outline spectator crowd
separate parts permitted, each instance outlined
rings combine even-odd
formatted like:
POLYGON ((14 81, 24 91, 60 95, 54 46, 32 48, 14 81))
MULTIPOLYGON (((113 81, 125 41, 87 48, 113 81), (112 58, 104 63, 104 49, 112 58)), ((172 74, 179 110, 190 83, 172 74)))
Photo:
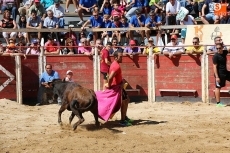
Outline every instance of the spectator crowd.
POLYGON ((181 34, 182 42, 179 42, 177 29, 173 29, 170 41, 163 49, 156 48, 158 40, 165 32, 158 28, 160 25, 193 25, 197 24, 197 20, 201 21, 205 24, 226 24, 230 23, 230 7, 228 0, 139 0, 89 0, 67 0, 65 8, 61 7, 61 0, 26 0, 22 2, 19 0, 1 0, 1 12, 4 16, 0 21, 0 27, 6 29, 40 29, 45 28, 52 29, 58 29, 65 28, 65 14, 69 13, 68 7, 72 1, 75 8, 74 13, 79 16, 80 20, 77 25, 83 31, 75 32, 72 31, 68 32, 49 33, 45 32, 3 32, 2 35, 5 40, 6 46, 0 44, 0 54, 7 55, 15 55, 13 54, 27 55, 31 54, 38 55, 42 52, 47 55, 51 54, 55 55, 64 54, 70 55, 77 54, 93 55, 97 51, 101 51, 108 42, 113 43, 109 52, 111 55, 115 50, 120 50, 127 54, 131 57, 135 54, 148 54, 152 46, 153 48, 153 53, 162 53, 170 57, 184 53, 201 53, 204 49, 199 47, 199 38, 194 37, 193 41, 194 47, 182 47, 186 36, 186 29, 181 29, 181 34), (216 14, 215 9, 215 4, 226 4, 226 13, 216 14), (108 30, 99 32, 85 32, 89 26, 93 28, 106 28, 108 30), (178 21, 176 17, 180 10, 187 10, 184 18, 178 21), (158 30, 128 30, 134 27, 142 27, 155 28, 158 30), (110 28, 120 28, 120 31, 109 31, 110 28), (89 19, 85 20, 85 14, 91 14, 89 19), (152 39, 152 36, 156 36, 157 40, 152 39), (19 16, 16 22, 17 14, 19 16))

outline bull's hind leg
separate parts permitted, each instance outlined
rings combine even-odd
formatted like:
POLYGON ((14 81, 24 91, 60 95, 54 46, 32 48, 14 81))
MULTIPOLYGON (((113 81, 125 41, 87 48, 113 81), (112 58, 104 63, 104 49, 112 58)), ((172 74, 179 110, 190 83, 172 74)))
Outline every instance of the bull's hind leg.
POLYGON ((96 127, 99 127, 100 126, 100 122, 98 120, 99 115, 98 114, 98 110, 96 105, 94 108, 94 109, 91 110, 91 112, 94 116, 95 122, 96 127))
POLYGON ((70 105, 70 107, 72 111, 79 119, 80 120, 76 122, 73 126, 73 130, 76 130, 77 126, 84 122, 84 119, 81 112, 78 111, 80 110, 77 110, 75 106, 77 106, 77 104, 78 104, 76 100, 73 100, 70 105))
POLYGON ((72 112, 69 118, 69 123, 70 125, 72 121, 75 116, 76 115, 72 112))

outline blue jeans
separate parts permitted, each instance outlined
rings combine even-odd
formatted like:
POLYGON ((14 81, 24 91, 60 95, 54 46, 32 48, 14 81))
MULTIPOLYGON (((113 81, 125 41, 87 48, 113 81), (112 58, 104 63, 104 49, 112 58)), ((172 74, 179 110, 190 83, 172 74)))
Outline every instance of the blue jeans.
POLYGON ((59 18, 59 28, 64 28, 65 24, 65 22, 64 18, 59 18))
POLYGON ((133 7, 125 14, 127 15, 125 15, 128 20, 130 20, 133 14, 134 15, 135 15, 135 11, 140 8, 136 7, 133 7))
MULTIPOLYGON (((10 10, 12 15, 12 16, 15 21, 16 21, 17 15, 18 10, 16 9, 18 8, 14 7, 10 10)), ((8 9, 7 8, 6 6, 2 6, 1 9, 2 13, 3 12, 8 9)))

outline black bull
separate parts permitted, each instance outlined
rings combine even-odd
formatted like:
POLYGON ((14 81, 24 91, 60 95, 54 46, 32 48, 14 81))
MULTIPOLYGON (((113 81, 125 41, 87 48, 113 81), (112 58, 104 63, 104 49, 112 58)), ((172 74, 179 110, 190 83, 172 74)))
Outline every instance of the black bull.
POLYGON ((69 123, 70 125, 75 115, 80 119, 73 125, 73 130, 76 130, 77 126, 84 122, 84 117, 83 119, 82 113, 86 112, 87 111, 91 111, 94 116, 95 120, 95 123, 97 127, 99 126, 98 115, 98 102, 94 91, 90 89, 87 89, 83 87, 76 83, 68 82, 63 82, 60 80, 53 80, 52 84, 54 97, 57 96, 61 98, 62 100, 62 104, 59 110, 58 115, 58 122, 61 126, 62 124, 61 115, 63 111, 67 110, 72 111, 72 112, 69 118, 69 123))

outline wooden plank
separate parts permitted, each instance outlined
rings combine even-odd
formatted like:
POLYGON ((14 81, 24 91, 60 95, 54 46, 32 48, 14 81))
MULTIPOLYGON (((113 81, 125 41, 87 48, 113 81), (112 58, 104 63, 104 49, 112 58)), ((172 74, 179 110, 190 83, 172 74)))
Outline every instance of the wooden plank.
POLYGON ((180 90, 174 89, 159 89, 159 91, 166 92, 196 92, 196 90, 182 90, 178 89, 180 90))

